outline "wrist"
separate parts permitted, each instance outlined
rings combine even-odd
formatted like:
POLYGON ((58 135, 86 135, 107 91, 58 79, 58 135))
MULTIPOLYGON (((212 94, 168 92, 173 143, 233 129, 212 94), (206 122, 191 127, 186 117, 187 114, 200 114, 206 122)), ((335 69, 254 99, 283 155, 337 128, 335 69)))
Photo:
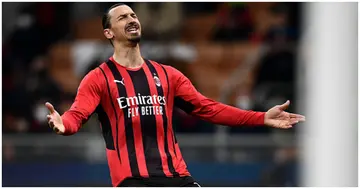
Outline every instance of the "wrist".
POLYGON ((69 127, 69 125, 68 120, 62 118, 62 120, 63 124, 62 124, 64 131, 62 134, 62 135, 67 136, 67 135, 71 135, 70 129, 71 130, 69 127))
POLYGON ((259 114, 259 119, 260 125, 265 125, 266 116, 266 112, 259 112, 260 116, 259 114))
POLYGON ((265 116, 266 112, 254 112, 253 118, 251 122, 251 125, 256 126, 263 126, 265 123, 265 116))

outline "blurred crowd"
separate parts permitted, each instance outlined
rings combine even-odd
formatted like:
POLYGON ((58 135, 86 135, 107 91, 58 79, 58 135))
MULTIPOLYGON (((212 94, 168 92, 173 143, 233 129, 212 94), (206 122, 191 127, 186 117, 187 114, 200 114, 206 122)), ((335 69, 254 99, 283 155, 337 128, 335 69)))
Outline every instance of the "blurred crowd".
MULTIPOLYGON (((128 3, 137 14, 142 25, 143 35, 141 46, 143 56, 175 67, 188 76, 200 92, 209 97, 240 108, 265 111, 272 106, 295 98, 296 43, 299 37, 300 13, 300 5, 296 3, 237 3, 233 2, 223 3, 128 3), (240 70, 239 74, 233 75, 234 70, 240 70), (265 53, 261 53, 263 49, 267 49, 265 53)), ((47 110, 43 104, 48 101, 54 104, 59 113, 66 111, 72 103, 79 83, 85 74, 112 55, 112 47, 102 35, 101 16, 113 3, 64 3, 40 2, 38 3, 7 3, 3 4, 3 73, 3 133, 28 133, 51 132, 46 123, 47 110)), ((215 131, 215 126, 176 110, 174 120, 175 129, 179 132, 189 132, 202 133, 215 131)), ((259 133, 269 133, 268 128, 244 128, 231 128, 232 133, 244 132, 259 133)), ((83 128, 82 132, 99 131, 92 126, 83 128)), ((95 117, 88 121, 95 124, 95 117)), ((297 105, 291 105, 290 112, 297 105)))
MULTIPOLYGON (((199 2, 195 3, 168 2, 164 3, 142 3, 128 3, 139 17, 142 27, 141 53, 145 57, 175 67, 186 75, 201 93, 215 100, 243 109, 265 111, 274 105, 282 103, 288 99, 292 101, 289 111, 294 111, 296 106, 295 95, 297 43, 300 35, 301 3, 277 3, 273 2, 261 3, 238 3, 234 2, 220 3, 199 2)), ((3 76, 3 133, 47 133, 52 132, 47 125, 46 116, 48 112, 44 105, 46 101, 51 102, 61 115, 72 105, 80 81, 85 75, 112 55, 112 47, 102 34, 101 15, 114 3, 108 2, 98 3, 66 2, 44 2, 32 3, 3 3, 3 76)), ((252 167, 247 165, 249 170, 253 170, 262 163, 267 164, 260 171, 256 185, 267 186, 296 186, 296 148, 279 146, 274 147, 265 147, 251 148, 251 152, 240 148, 229 150, 234 156, 234 162, 240 163, 259 162, 252 167)), ((67 146, 44 155, 41 143, 15 149, 11 142, 4 140, 3 145, 4 161, 11 161, 22 157, 27 162, 57 159, 65 151, 69 154, 76 153, 83 154, 83 149, 67 146), (15 151, 19 155, 15 158, 15 151)), ((186 114, 180 110, 174 109, 174 129, 179 133, 214 133, 219 127, 186 114)), ((273 134, 274 130, 263 127, 240 127, 229 129, 230 133, 273 134)), ((185 153, 190 162, 196 162, 192 156, 200 155, 202 164, 205 155, 213 156, 212 148, 204 148, 198 149, 189 147, 185 153)), ((96 115, 94 115, 79 132, 94 132, 100 134, 96 115)), ((14 168, 8 167, 7 176, 8 181, 14 168)), ((91 152, 95 151, 92 143, 88 140, 91 152)), ((82 156, 70 154, 72 160, 82 156)), ((27 168, 30 172, 39 173, 31 168, 27 168)), ((18 183, 17 173, 12 175, 18 183)), ((24 171, 21 163, 20 171, 24 171)), ((228 164, 233 167, 238 164, 228 164)))

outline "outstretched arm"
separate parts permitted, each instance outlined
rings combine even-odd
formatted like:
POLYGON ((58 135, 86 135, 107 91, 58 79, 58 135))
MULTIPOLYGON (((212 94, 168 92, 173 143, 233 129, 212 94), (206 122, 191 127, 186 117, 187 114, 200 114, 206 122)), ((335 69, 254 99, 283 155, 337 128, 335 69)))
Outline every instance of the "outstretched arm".
POLYGON ((58 113, 50 103, 46 103, 46 105, 49 110, 50 114, 47 116, 50 127, 54 129, 58 134, 69 135, 76 133, 80 128, 82 124, 86 122, 90 115, 93 113, 100 102, 101 94, 101 89, 102 76, 99 69, 95 69, 88 73, 81 82, 79 86, 77 94, 75 100, 70 109, 61 116, 58 113))
POLYGON ((175 105, 190 114, 194 115, 212 123, 231 126, 250 125, 254 126, 261 125, 266 125, 281 128, 290 128, 294 124, 300 121, 304 121, 305 117, 300 115, 288 113, 284 111, 290 103, 288 102, 280 106, 276 106, 267 112, 259 112, 243 110, 227 105, 217 102, 204 96, 197 91, 188 78, 176 69, 172 68, 172 78, 175 85, 175 105))
POLYGON ((264 125, 265 112, 258 112, 243 110, 221 103, 215 101, 204 96, 197 91, 189 79, 180 72, 173 68, 173 73, 172 78, 175 85, 175 105, 183 110, 188 113, 198 117, 204 120, 217 124, 232 126, 249 125, 264 125))

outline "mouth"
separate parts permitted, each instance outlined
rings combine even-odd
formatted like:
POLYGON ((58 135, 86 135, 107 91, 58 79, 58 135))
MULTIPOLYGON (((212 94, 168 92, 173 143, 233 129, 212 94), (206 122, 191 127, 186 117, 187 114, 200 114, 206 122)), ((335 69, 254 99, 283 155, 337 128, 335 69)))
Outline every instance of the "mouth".
POLYGON ((127 33, 133 34, 138 33, 139 29, 139 26, 136 24, 132 24, 134 25, 127 26, 125 30, 126 30, 127 33))

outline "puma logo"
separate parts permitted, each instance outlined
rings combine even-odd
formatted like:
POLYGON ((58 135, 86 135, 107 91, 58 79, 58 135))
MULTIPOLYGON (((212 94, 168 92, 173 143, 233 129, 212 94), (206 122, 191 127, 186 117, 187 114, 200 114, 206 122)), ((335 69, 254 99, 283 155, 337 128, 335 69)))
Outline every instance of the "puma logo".
POLYGON ((125 86, 124 82, 124 78, 123 77, 121 81, 117 80, 114 80, 115 83, 120 83, 125 86))

